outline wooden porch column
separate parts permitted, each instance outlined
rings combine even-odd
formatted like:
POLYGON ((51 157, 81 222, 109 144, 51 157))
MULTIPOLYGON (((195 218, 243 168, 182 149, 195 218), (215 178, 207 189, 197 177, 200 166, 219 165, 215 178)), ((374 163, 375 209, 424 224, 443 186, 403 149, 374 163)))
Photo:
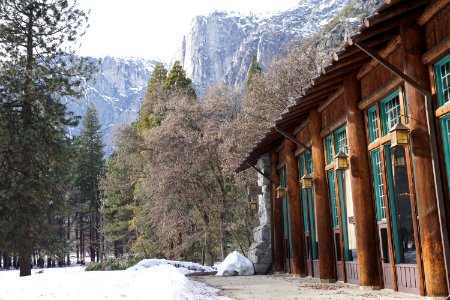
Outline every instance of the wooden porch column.
POLYGON ((280 184, 279 179, 279 174, 277 168, 279 161, 278 154, 275 150, 271 154, 271 186, 272 208, 272 236, 273 254, 274 272, 284 272, 283 253, 283 230, 282 226, 283 222, 282 209, 282 203, 280 199, 277 199, 276 190, 280 184))
POLYGON ((318 245, 319 256, 320 278, 322 281, 335 282, 336 278, 336 263, 334 255, 332 220, 331 216, 330 203, 328 197, 328 189, 325 171, 325 160, 323 143, 320 135, 321 127, 321 116, 316 110, 310 111, 310 128, 312 143, 312 160, 314 168, 314 175, 313 179, 314 183, 315 199, 317 214, 316 218, 317 223, 318 245))
POLYGON ((358 104, 361 99, 361 88, 360 83, 357 79, 355 74, 351 74, 344 77, 344 95, 346 108, 347 130, 347 143, 349 151, 349 161, 351 190, 354 208, 359 276, 359 285, 376 288, 381 287, 380 264, 380 251, 378 246, 377 223, 373 193, 374 193, 371 186, 365 129, 365 125, 362 111, 358 108, 358 104))
MULTIPOLYGON (((405 83, 406 98, 408 103, 408 111, 411 116, 410 123, 411 148, 414 173, 415 187, 421 238, 423 265, 427 292, 427 296, 447 296, 447 291, 446 276, 440 226, 439 221, 437 202, 433 180, 434 175, 432 165, 430 137, 427 126, 426 117, 425 99, 422 94, 410 85, 405 83)), ((421 56, 423 49, 426 44, 424 38, 422 30, 417 24, 413 25, 403 25, 400 31, 402 44, 404 48, 403 64, 403 70, 405 74, 409 76, 424 87, 429 87, 428 75, 426 69, 421 61, 421 56)))
POLYGON ((290 220, 290 231, 291 235, 293 267, 292 273, 302 276, 306 276, 307 273, 304 234, 300 201, 300 194, 298 172, 298 164, 295 156, 296 144, 286 138, 285 142, 286 152, 286 169, 288 189, 290 220))

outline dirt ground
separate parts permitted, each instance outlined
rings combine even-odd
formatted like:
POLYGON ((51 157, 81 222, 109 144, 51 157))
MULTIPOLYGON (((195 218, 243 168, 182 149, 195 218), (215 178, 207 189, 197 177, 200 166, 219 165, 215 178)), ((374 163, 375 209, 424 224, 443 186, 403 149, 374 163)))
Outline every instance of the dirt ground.
POLYGON ((313 278, 301 278, 282 274, 284 275, 277 275, 235 276, 230 277, 210 276, 195 277, 190 279, 197 280, 219 289, 220 289, 219 295, 235 299, 245 300, 250 299, 333 299, 343 299, 347 300, 354 299, 421 299, 421 297, 408 294, 400 293, 389 290, 361 290, 360 286, 342 283, 320 283, 319 279, 313 278))

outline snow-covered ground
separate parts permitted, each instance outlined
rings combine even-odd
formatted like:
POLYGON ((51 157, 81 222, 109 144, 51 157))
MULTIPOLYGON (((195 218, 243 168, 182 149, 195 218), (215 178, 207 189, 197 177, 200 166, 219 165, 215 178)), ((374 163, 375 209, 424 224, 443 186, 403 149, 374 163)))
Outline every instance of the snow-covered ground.
POLYGON ((85 272, 83 267, 78 266, 62 268, 46 269, 33 269, 31 276, 19 278, 19 271, 0 271, 0 300, 30 300, 39 299, 84 300, 97 300, 106 299, 111 300, 122 299, 138 300, 159 299, 228 299, 223 297, 217 296, 218 290, 184 276, 188 271, 189 265, 179 268, 161 260, 144 260, 136 266, 124 271, 99 271, 85 272))

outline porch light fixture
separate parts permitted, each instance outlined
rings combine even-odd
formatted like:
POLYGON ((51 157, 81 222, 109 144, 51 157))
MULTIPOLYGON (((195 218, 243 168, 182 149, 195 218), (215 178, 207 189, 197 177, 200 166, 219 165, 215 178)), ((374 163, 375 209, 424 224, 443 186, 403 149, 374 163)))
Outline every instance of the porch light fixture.
POLYGON ((396 123, 394 127, 392 127, 390 131, 391 135, 391 148, 399 146, 404 146, 409 144, 409 128, 404 125, 400 123, 396 123))
POLYGON ((348 159, 347 161, 348 155, 341 151, 339 151, 339 153, 335 156, 334 160, 335 164, 335 169, 338 170, 344 170, 348 168, 348 159))
POLYGON ((277 200, 278 199, 282 199, 284 198, 286 193, 286 189, 284 187, 280 186, 276 189, 277 200))
POLYGON ((249 202, 250 211, 251 210, 256 210, 257 208, 257 202, 253 200, 249 202))
POLYGON ((313 186, 313 179, 310 174, 306 174, 301 178, 300 182, 303 190, 304 189, 311 189, 313 186))

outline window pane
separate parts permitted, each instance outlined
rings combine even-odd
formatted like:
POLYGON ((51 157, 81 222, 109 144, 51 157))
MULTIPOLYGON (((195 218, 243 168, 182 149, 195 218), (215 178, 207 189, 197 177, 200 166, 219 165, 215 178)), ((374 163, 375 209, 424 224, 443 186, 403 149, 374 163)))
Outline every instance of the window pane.
POLYGON ((346 154, 348 154, 347 143, 346 136, 346 132, 345 128, 344 128, 335 132, 335 137, 334 135, 335 141, 335 152, 336 154, 340 152, 340 151, 346 154))
POLYGON ((376 107, 372 107, 372 108, 368 110, 368 114, 369 130, 369 134, 370 142, 372 142, 375 140, 379 137, 378 128, 378 120, 376 107))
POLYGON ((387 134, 392 127, 397 123, 401 123, 400 103, 398 93, 397 94, 389 100, 382 103, 382 108, 384 112, 383 115, 383 134, 387 134))
POLYGON ((327 164, 329 164, 333 162, 332 147, 332 136, 330 135, 328 136, 327 136, 325 141, 326 147, 327 160, 327 164))
POLYGON ((386 219, 385 200, 383 177, 381 163, 380 151, 377 149, 372 152, 372 162, 374 182, 374 186, 376 198, 377 210, 377 216, 378 220, 386 219))
POLYGON ((395 224, 393 224, 394 234, 394 243, 396 248, 396 263, 416 264, 416 248, 414 236, 413 217, 411 206, 411 202, 407 170, 405 159, 405 149, 401 147, 392 150, 392 158, 393 180, 395 193, 394 198, 395 224))
POLYGON ((335 183, 334 172, 335 171, 332 170, 328 171, 328 183, 329 187, 330 199, 332 211, 332 223, 333 227, 337 227, 339 223, 338 222, 338 211, 336 195, 336 188, 335 183))
POLYGON ((441 91, 443 104, 450 101, 450 60, 443 64, 440 68, 440 77, 442 90, 441 91))

